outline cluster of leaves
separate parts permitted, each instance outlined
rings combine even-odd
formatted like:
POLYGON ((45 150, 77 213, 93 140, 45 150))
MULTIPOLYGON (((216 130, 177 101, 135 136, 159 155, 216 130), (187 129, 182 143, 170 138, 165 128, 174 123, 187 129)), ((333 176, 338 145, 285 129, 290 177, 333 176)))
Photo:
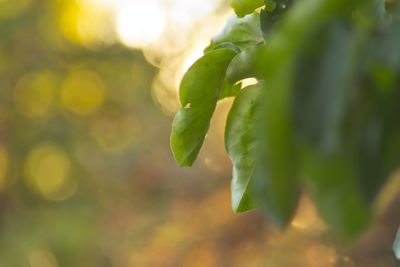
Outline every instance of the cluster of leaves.
POLYGON ((224 29, 214 38, 202 57, 193 64, 182 79, 179 96, 182 107, 175 116, 171 138, 171 145, 176 161, 182 166, 190 166, 195 161, 207 133, 213 113, 218 101, 226 97, 236 97, 227 119, 225 138, 226 149, 233 163, 233 177, 231 186, 233 210, 242 212, 256 207, 262 209, 273 222, 282 227, 290 223, 296 209, 301 189, 306 188, 312 195, 322 216, 336 232, 348 237, 356 237, 368 223, 375 197, 389 175, 400 161, 400 126, 398 122, 400 89, 400 14, 396 2, 380 0, 264 0, 233 0, 232 5, 236 15, 230 19, 224 29), (240 83, 247 78, 257 78, 257 84, 243 88, 240 83))

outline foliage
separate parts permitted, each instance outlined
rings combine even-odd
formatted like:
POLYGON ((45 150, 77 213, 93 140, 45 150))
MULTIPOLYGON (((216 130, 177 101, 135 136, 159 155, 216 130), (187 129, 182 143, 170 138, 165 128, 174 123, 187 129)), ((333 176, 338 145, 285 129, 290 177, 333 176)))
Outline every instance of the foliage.
POLYGON ((182 166, 190 166, 194 162, 208 129, 210 120, 221 90, 227 80, 232 86, 239 85, 245 78, 257 78, 257 85, 246 87, 237 94, 227 120, 225 136, 226 149, 233 163, 233 175, 231 187, 233 209, 238 213, 257 207, 262 209, 274 223, 285 227, 291 220, 296 209, 301 190, 305 188, 311 193, 318 207, 320 214, 336 232, 350 238, 358 236, 369 222, 375 197, 400 160, 400 130, 398 122, 399 105, 400 37, 400 10, 396 2, 349 0, 330 1, 326 0, 272 0, 261 1, 232 1, 232 6, 237 15, 231 18, 221 33, 214 37, 203 55, 184 75, 180 89, 182 109, 176 115, 172 129, 171 146, 177 162, 182 166))

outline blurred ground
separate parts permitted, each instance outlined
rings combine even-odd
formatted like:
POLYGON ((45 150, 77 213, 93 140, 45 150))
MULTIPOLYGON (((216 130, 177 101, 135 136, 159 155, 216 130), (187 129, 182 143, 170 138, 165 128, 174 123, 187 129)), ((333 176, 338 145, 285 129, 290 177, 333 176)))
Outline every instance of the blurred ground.
POLYGON ((176 84, 182 72, 205 44, 206 40, 193 38, 193 28, 197 27, 196 38, 202 38, 215 31, 226 16, 228 5, 220 1, 213 4, 197 4, 191 1, 171 1, 163 6, 157 5, 161 1, 149 1, 143 6, 134 5, 142 1, 70 1, 0 0, 0 267, 68 267, 185 266, 218 267, 231 266, 262 267, 397 266, 391 251, 391 244, 400 218, 398 201, 386 200, 388 212, 382 212, 377 221, 360 241, 352 246, 334 238, 318 217, 311 203, 305 196, 295 220, 286 231, 280 232, 270 226, 257 211, 235 216, 230 209, 229 183, 231 166, 223 150, 223 119, 230 104, 229 100, 222 103, 208 139, 196 165, 188 170, 176 167, 169 149, 171 114, 177 109, 176 84), (147 32, 147 39, 140 39, 133 29, 140 27, 125 11, 137 12, 139 7, 153 10, 140 19, 145 23, 155 20, 153 32, 147 32), (187 15, 197 9, 196 16, 187 15), (170 9, 166 14, 161 7, 170 9))

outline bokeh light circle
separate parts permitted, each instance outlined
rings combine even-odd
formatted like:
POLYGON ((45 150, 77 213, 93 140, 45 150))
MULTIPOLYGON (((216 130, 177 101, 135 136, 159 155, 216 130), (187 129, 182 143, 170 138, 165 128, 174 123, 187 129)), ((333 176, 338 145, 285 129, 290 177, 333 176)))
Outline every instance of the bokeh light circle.
POLYGON ((116 25, 119 38, 122 43, 130 47, 141 48, 155 41, 160 38, 164 31, 166 22, 166 14, 159 2, 152 1, 146 0, 148 1, 134 1, 130 2, 123 8, 119 11, 116 19, 117 25, 116 25))

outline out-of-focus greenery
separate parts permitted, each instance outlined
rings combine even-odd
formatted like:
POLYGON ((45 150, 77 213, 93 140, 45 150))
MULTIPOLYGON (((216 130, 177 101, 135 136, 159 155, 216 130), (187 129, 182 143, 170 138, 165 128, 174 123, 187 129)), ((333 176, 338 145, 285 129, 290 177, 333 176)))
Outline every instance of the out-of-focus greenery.
POLYGON ((391 217, 379 222, 376 227, 385 227, 385 231, 372 232, 354 251, 343 250, 340 242, 332 238, 328 229, 316 214, 312 204, 307 198, 302 199, 298 215, 285 232, 279 232, 267 224, 261 215, 251 212, 238 216, 232 215, 229 200, 230 163, 224 155, 222 142, 223 124, 217 119, 225 114, 230 102, 226 100, 217 107, 218 114, 201 155, 201 161, 190 170, 181 170, 176 167, 169 149, 169 135, 171 119, 165 116, 152 101, 151 82, 158 70, 146 62, 141 51, 129 49, 112 41, 108 17, 96 17, 91 9, 79 10, 80 1, 46 0, 1 0, 0 5, 0 267, 164 267, 186 266, 216 267, 227 266, 249 267, 324 266, 395 266, 390 249, 393 225, 388 226, 387 221, 396 221, 391 217), (77 18, 79 12, 84 13, 84 24, 79 24, 77 18), (105 37, 95 43, 98 28, 105 37))

